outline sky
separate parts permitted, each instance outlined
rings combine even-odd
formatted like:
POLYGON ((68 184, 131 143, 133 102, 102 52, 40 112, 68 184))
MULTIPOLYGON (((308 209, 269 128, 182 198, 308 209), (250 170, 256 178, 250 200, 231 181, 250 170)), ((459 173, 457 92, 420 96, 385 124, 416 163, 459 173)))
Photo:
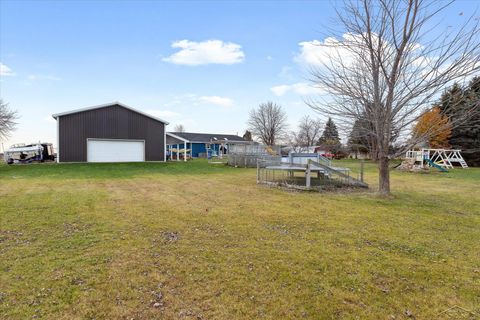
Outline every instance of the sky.
MULTIPOLYGON (((334 1, 209 1, 20 1, 0 0, 0 98, 19 113, 17 130, 3 143, 5 149, 12 144, 39 141, 56 142, 56 124, 51 114, 117 101, 171 122, 167 129, 173 131, 175 124, 183 124, 186 131, 237 134, 242 135, 246 129, 249 111, 265 101, 272 101, 282 106, 286 113, 292 131, 304 115, 322 118, 306 105, 305 101, 318 93, 308 80, 308 67, 315 58, 315 41, 323 41, 328 35, 325 27, 330 27, 339 3, 334 1)), ((478 8, 476 1, 459 1, 451 6, 443 13, 440 27, 456 23, 465 18, 462 12, 469 13, 478 8)))

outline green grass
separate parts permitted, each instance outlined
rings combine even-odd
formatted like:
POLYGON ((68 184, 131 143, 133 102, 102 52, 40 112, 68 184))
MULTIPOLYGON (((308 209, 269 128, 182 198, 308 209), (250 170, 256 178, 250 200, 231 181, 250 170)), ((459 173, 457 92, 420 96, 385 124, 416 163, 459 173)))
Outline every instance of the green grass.
MULTIPOLYGON (((380 199, 373 192, 335 193, 290 192, 255 185, 255 170, 208 165, 204 160, 185 163, 87 164, 0 166, 0 319, 26 319, 35 317, 47 319, 406 319, 410 313, 417 319, 479 319, 480 308, 480 169, 457 169, 447 173, 418 174, 392 171, 393 199, 380 199)), ((365 172, 367 181, 374 189, 377 183, 375 165, 367 162, 365 172)), ((358 161, 342 161, 335 165, 358 168, 358 161)))

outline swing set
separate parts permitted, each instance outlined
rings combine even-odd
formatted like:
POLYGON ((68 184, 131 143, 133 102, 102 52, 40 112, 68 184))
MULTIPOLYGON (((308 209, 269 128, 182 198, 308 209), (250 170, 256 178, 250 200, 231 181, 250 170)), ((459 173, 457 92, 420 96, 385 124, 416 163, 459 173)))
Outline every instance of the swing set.
POLYGON ((228 151, 228 147, 229 147, 227 139, 221 140, 213 139, 210 141, 211 142, 206 144, 206 150, 208 162, 211 164, 223 164, 227 163, 228 159, 226 155, 228 151))
POLYGON ((406 152, 406 158, 411 159, 415 159, 415 164, 423 168, 434 167, 441 171, 445 171, 448 169, 454 169, 453 163, 458 163, 463 169, 467 169, 468 165, 461 155, 461 150, 455 149, 426 149, 424 148, 420 150, 411 150, 406 152))

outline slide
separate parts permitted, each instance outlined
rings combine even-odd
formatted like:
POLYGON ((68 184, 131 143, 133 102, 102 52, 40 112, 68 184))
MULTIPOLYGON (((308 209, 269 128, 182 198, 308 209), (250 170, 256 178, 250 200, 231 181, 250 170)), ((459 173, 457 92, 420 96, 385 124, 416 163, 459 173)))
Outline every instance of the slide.
POLYGON ((440 166, 429 159, 425 159, 425 160, 429 165, 430 166, 435 168, 441 171, 442 172, 448 172, 448 170, 447 170, 441 166, 440 166))

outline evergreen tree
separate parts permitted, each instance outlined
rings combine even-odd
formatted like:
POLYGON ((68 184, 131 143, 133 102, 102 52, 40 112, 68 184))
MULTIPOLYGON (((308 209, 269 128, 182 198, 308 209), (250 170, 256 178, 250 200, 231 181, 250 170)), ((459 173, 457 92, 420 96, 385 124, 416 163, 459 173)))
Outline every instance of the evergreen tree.
MULTIPOLYGON (((378 161, 378 154, 377 149, 375 143, 376 140, 372 133, 373 131, 372 125, 369 120, 367 116, 366 116, 355 120, 355 121, 349 136, 348 143, 349 148, 351 152, 355 152, 356 155, 359 152, 367 152, 372 160, 378 161)), ((396 134, 392 131, 392 138, 396 134)))
POLYGON ((356 120, 353 126, 349 136, 348 143, 348 147, 350 151, 355 153, 355 157, 360 152, 364 152, 364 153, 368 152, 369 148, 368 132, 365 129, 366 124, 365 121, 356 120))
POLYGON ((449 142, 452 148, 462 150, 462 155, 470 166, 480 166, 480 77, 475 77, 466 88, 462 88, 459 84, 455 84, 442 95, 439 107, 443 113, 449 117, 452 123, 460 123, 460 125, 453 126, 451 136, 449 142), (468 116, 466 120, 463 120, 467 114, 468 116))
POLYGON ((465 106, 465 93, 462 87, 458 83, 454 83, 452 87, 444 92, 441 97, 439 106, 441 113, 453 119, 457 117, 461 113, 465 106))
POLYGON ((337 128, 335 124, 331 118, 329 118, 325 126, 325 128, 318 142, 318 144, 324 148, 328 149, 331 153, 335 154, 341 151, 341 144, 340 139, 337 128))

